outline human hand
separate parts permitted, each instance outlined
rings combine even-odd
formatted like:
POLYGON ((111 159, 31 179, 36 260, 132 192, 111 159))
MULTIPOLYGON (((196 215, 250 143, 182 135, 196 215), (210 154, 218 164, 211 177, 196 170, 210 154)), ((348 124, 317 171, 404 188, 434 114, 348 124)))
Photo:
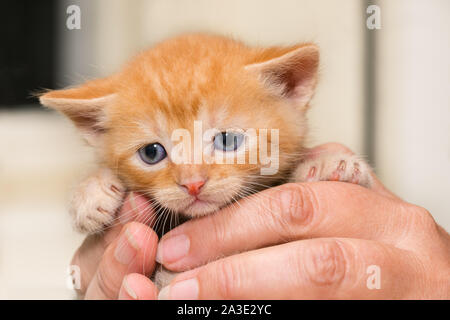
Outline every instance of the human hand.
POLYGON ((155 257, 158 238, 154 231, 146 224, 153 219, 154 213, 147 199, 135 193, 131 193, 127 197, 113 225, 102 234, 89 235, 74 255, 71 265, 77 265, 80 269, 80 282, 81 288, 77 290, 78 295, 87 299, 121 299, 144 300, 155 299, 157 295, 157 289, 147 276, 153 272, 155 265, 155 257))
MULTIPOLYGON (((427 210, 403 201, 384 188, 374 175, 374 184, 370 190, 350 183, 334 182, 299 183, 282 185, 241 200, 238 206, 230 206, 215 214, 190 221, 174 229, 164 236, 159 244, 157 258, 167 269, 180 272, 194 268, 177 276, 170 285, 162 289, 159 297, 163 299, 363 299, 407 299, 450 298, 450 236, 434 220, 427 210), (380 271, 380 288, 370 290, 367 284, 368 268, 372 265, 378 266, 380 271)), ((333 144, 318 147, 322 150, 350 152, 340 145, 333 144)))

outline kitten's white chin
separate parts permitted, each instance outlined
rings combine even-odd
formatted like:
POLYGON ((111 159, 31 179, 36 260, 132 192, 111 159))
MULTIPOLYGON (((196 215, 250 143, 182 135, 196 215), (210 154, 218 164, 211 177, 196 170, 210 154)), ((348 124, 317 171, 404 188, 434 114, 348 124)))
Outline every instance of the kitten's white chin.
POLYGON ((206 215, 216 211, 220 209, 219 203, 213 202, 200 200, 196 200, 193 202, 184 209, 183 210, 183 214, 184 214, 191 217, 198 217, 206 215))

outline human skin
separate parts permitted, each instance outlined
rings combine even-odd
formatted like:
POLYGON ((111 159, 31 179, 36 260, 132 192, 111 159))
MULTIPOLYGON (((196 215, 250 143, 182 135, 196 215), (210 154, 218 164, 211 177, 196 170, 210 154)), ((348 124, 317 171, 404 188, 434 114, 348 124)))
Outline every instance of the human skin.
MULTIPOLYGON (((160 241, 150 227, 142 223, 151 219, 153 212, 147 200, 141 195, 133 194, 128 196, 118 218, 119 223, 100 236, 89 236, 75 254, 72 264, 80 265, 81 287, 78 293, 86 299, 158 299, 157 289, 147 276, 153 272, 156 260, 163 263, 167 269, 181 273, 159 293, 159 299, 450 299, 450 235, 438 225, 427 210, 403 201, 386 189, 374 176, 374 184, 370 190, 350 183, 326 182, 287 184, 266 190, 257 195, 241 200, 238 206, 226 208, 212 215, 189 221, 168 232, 160 241), (367 279, 373 274, 367 268, 374 265, 380 268, 380 288, 374 289, 367 285, 367 279)), ((351 152, 339 144, 328 144, 314 148, 312 152, 351 152)))

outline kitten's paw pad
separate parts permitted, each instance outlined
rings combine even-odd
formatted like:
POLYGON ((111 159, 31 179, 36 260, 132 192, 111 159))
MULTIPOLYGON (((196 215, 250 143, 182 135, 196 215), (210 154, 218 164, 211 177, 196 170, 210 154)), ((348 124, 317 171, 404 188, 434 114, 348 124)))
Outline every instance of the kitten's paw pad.
POLYGON ((79 232, 88 233, 95 233, 103 230, 105 226, 112 224, 116 216, 117 211, 121 205, 125 194, 125 190, 118 178, 106 169, 102 169, 94 175, 85 180, 78 186, 71 199, 70 212, 74 217, 74 226, 79 232))
POLYGON ((324 154, 314 159, 308 160, 300 164, 294 173, 293 180, 299 182, 324 181, 335 181, 348 182, 361 185, 368 188, 371 186, 372 178, 370 174, 370 169, 367 163, 363 160, 354 155, 342 154, 324 154))

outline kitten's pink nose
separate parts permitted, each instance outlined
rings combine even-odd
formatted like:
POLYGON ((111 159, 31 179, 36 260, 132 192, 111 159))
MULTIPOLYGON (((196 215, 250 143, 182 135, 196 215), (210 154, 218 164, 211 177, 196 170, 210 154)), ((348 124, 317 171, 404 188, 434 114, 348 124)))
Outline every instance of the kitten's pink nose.
POLYGON ((195 181, 197 182, 188 183, 181 185, 184 187, 185 187, 190 195, 195 196, 199 194, 200 192, 200 190, 205 183, 205 181, 195 181))

